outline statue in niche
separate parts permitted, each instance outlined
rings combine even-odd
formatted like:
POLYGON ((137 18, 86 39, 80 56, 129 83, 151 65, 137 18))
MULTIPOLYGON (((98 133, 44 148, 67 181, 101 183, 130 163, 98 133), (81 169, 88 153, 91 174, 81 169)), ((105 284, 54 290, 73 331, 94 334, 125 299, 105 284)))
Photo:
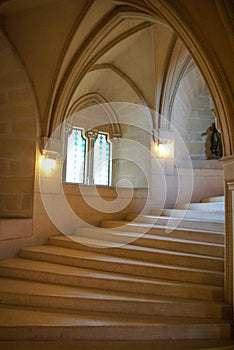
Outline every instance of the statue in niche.
POLYGON ((218 159, 222 157, 223 156, 222 143, 221 134, 217 129, 215 123, 216 122, 212 122, 210 127, 207 128, 206 132, 202 133, 201 136, 203 136, 207 135, 207 137, 205 145, 205 150, 207 158, 208 159, 218 159))

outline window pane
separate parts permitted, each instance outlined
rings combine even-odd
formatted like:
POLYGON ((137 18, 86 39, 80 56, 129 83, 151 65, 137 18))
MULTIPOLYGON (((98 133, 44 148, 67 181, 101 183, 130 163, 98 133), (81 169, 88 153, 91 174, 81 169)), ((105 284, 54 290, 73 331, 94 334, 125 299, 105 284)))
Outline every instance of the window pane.
POLYGON ((97 140, 95 140, 94 145, 94 173, 93 171, 94 177, 94 183, 98 185, 109 185, 110 183, 110 144, 108 140, 107 135, 99 132, 97 140))
POLYGON ((85 156, 86 141, 85 140, 82 136, 82 131, 79 129, 73 129, 71 134, 69 136, 67 142, 67 149, 66 172, 66 182, 75 183, 84 183, 85 156))

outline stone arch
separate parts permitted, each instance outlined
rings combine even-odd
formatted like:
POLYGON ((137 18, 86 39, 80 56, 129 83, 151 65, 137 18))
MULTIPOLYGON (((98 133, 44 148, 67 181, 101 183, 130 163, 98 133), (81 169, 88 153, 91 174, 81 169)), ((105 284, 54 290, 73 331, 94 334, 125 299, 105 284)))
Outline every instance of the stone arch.
MULTIPOLYGON (((155 21, 150 14, 142 14, 133 8, 130 12, 129 7, 121 6, 114 9, 112 12, 107 14, 95 30, 90 32, 86 41, 86 45, 81 52, 79 49, 75 52, 71 62, 68 66, 61 79, 61 72, 59 72, 57 76, 61 80, 55 83, 53 96, 49 104, 48 111, 48 124, 47 131, 49 135, 59 124, 57 118, 65 115, 72 94, 74 90, 79 84, 83 78, 95 65, 98 59, 118 43, 122 41, 126 38, 152 25, 155 21), (116 37, 113 41, 112 35, 109 39, 110 27, 114 30, 124 21, 122 20, 137 19, 140 23, 132 28, 125 29, 127 30, 122 33, 116 33, 116 37), (98 50, 95 41, 104 42, 98 50), (150 17, 150 21, 145 20, 150 17)), ((74 39, 76 36, 74 33, 74 36, 68 47, 74 47, 74 39)))
POLYGON ((0 142, 0 162, 1 166, 0 183, 0 217, 18 217, 20 218, 32 217, 34 185, 35 165, 36 142, 40 132, 38 110, 32 87, 22 64, 15 51, 2 31, 0 33, 0 64, 1 68, 0 101, 0 113, 1 117, 0 130, 1 135, 0 142))
MULTIPOLYGON (((228 156, 234 153, 234 136, 232 132, 234 126, 232 117, 233 111, 233 96, 224 71, 220 62, 212 47, 209 46, 203 43, 201 39, 204 35, 204 33, 200 33, 199 28, 191 28, 191 20, 187 14, 173 2, 165 2, 162 0, 155 2, 150 2, 150 6, 152 10, 163 18, 168 22, 183 41, 190 52, 194 60, 198 66, 206 82, 213 99, 215 106, 217 119, 220 125, 221 133, 225 135, 224 144, 224 155, 228 156)), ((217 2, 216 9, 218 13, 222 10, 222 17, 227 19, 226 23, 230 22, 225 5, 217 2)), ((218 25, 214 22, 214 28, 218 25)))
POLYGON ((104 113, 106 117, 106 122, 110 125, 111 129, 111 133, 112 137, 115 136, 120 136, 121 134, 121 127, 119 123, 118 118, 114 110, 108 102, 100 93, 96 92, 92 92, 82 96, 79 99, 75 100, 67 112, 67 117, 71 116, 75 113, 79 111, 89 107, 93 105, 98 105, 104 113))
MULTIPOLYGON (((225 136, 224 145, 224 152, 226 156, 232 154, 234 146, 233 142, 234 136, 230 133, 233 128, 232 113, 233 105, 231 91, 221 65, 216 56, 210 47, 206 47, 200 39, 199 28, 191 30, 189 20, 179 9, 174 2, 166 2, 162 0, 155 2, 150 1, 146 3, 139 0, 133 2, 125 0, 121 0, 113 12, 107 16, 99 25, 99 29, 92 39, 93 33, 90 33, 87 46, 89 54, 92 52, 92 47, 96 49, 96 44, 97 36, 100 40, 100 35, 106 35, 105 33, 116 26, 119 18, 123 19, 131 18, 142 19, 143 23, 133 30, 139 30, 148 26, 158 21, 171 26, 183 41, 192 55, 195 61, 202 73, 206 81, 215 104, 216 114, 220 122, 221 130, 225 136)), ((98 57, 109 48, 110 42, 104 47, 89 56, 93 56, 84 64, 84 57, 77 61, 74 54, 73 60, 60 83, 57 81, 57 87, 49 107, 48 112, 51 117, 48 128, 48 132, 53 130, 53 122, 57 115, 63 114, 66 109, 70 95, 74 86, 79 82, 82 77, 95 63, 98 57)), ((133 32, 131 28, 113 41, 115 43, 133 32)), ((221 15, 227 15, 225 11, 221 15)), ((79 49, 77 54, 81 53, 79 49)))
MULTIPOLYGON (((70 102, 65 115, 64 118, 59 120, 59 123, 63 122, 63 120, 67 118, 79 110, 80 110, 95 104, 99 104, 105 111, 106 115, 109 120, 110 124, 114 124, 112 132, 114 134, 121 134, 121 132, 118 118, 115 111, 116 107, 114 109, 111 105, 112 102, 126 102, 117 96, 114 91, 108 95, 104 92, 102 94, 94 89, 87 87, 88 85, 84 78, 81 82, 78 89, 74 91, 73 95, 71 97, 70 102), (86 87, 87 92, 82 90, 83 83, 86 87), (79 93, 81 89, 82 93, 79 93)), ((113 84, 113 78, 115 82, 122 83, 122 87, 126 94, 128 90, 128 102, 132 104, 138 104, 143 106, 145 111, 145 116, 147 127, 151 130, 154 125, 154 119, 152 113, 153 113, 149 107, 149 103, 141 90, 132 80, 128 75, 112 64, 107 63, 103 64, 98 64, 93 66, 87 74, 86 76, 98 74, 98 76, 96 77, 98 81, 102 72, 103 72, 112 78, 111 80, 113 84)))
POLYGON ((134 91, 139 98, 140 101, 143 106, 148 107, 149 105, 149 104, 146 98, 141 90, 130 78, 127 74, 123 73, 122 71, 112 64, 104 63, 106 64, 101 64, 95 65, 92 67, 90 71, 101 70, 108 69, 112 71, 123 79, 134 91))

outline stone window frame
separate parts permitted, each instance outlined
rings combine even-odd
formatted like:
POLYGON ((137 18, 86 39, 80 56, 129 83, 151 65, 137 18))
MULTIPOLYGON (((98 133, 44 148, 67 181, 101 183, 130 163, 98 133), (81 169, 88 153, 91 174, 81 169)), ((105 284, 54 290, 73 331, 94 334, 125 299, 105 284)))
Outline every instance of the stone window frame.
POLYGON ((100 130, 94 129, 85 130, 84 128, 76 126, 72 126, 69 133, 66 138, 65 145, 65 154, 63 172, 63 182, 67 184, 73 184, 94 185, 111 187, 112 181, 111 182, 112 172, 112 144, 109 133, 100 130), (75 129, 81 131, 81 137, 85 140, 84 163, 84 170, 83 181, 78 182, 76 181, 66 181, 67 165, 68 139, 71 134, 75 129), (106 138, 109 145, 109 155, 108 180, 108 184, 95 184, 93 173, 94 167, 94 144, 99 135, 105 135, 106 138))

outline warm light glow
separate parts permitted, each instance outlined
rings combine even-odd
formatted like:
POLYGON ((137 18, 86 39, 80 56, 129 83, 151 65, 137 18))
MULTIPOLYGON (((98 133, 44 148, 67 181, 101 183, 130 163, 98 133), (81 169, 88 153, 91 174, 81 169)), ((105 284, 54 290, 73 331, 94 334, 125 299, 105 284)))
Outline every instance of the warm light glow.
POLYGON ((162 158, 173 158, 173 144, 172 142, 164 143, 160 142, 158 143, 154 143, 153 148, 154 153, 159 157, 162 158))
POLYGON ((44 172, 49 173, 56 167, 56 160, 51 158, 47 158, 49 157, 47 156, 42 155, 41 158, 40 165, 44 172))

